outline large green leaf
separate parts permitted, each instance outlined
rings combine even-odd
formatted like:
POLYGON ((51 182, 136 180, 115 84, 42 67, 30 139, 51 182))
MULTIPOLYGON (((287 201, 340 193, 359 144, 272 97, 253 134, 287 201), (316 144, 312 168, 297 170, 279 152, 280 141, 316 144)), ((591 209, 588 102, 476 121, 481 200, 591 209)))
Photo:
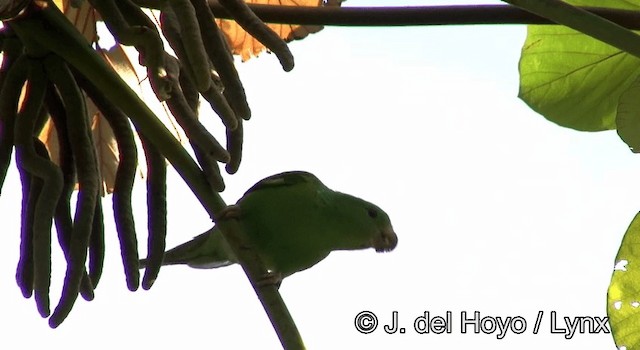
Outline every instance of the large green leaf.
POLYGON ((637 78, 631 85, 620 97, 617 109, 616 121, 617 127, 617 131, 620 137, 630 148, 635 153, 640 153, 640 78, 637 78))
MULTIPOLYGON (((640 74, 640 60, 613 47, 569 28, 561 26, 532 25, 528 27, 527 37, 523 47, 520 62, 520 88, 519 97, 533 109, 549 120, 562 126, 585 131, 598 131, 616 128, 616 109, 619 97, 640 74)), ((640 0, 571 0, 571 4, 579 6, 595 6, 636 10, 640 10, 640 0)))
POLYGON ((607 294, 607 312, 614 339, 617 347, 625 346, 627 350, 640 349, 640 213, 637 213, 626 232, 616 258, 616 265, 607 294))

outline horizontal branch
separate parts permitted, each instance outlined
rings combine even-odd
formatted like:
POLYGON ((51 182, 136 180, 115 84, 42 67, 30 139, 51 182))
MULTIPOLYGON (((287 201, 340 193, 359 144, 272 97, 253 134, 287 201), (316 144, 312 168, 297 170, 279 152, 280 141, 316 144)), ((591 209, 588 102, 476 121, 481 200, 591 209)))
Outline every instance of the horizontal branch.
MULTIPOLYGON (((288 6, 257 4, 247 4, 262 21, 270 23, 339 26, 418 26, 441 25, 476 25, 507 24, 557 24, 549 20, 513 6, 503 5, 464 5, 442 6, 407 6, 385 7, 326 7, 288 6)), ((593 7, 579 7, 627 28, 640 30, 640 11, 593 7)), ((207 0, 216 18, 231 19, 230 15, 217 0, 207 0)), ((162 2, 158 0, 132 0, 141 7, 155 9, 160 9, 162 2)))

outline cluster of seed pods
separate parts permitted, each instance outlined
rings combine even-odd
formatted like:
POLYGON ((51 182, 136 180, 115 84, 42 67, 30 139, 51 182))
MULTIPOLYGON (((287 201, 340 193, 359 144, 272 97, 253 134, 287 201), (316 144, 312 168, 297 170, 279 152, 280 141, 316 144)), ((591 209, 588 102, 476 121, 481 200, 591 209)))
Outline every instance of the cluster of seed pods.
MULTIPOLYGON (((14 152, 22 184, 22 212, 20 256, 15 277, 24 297, 34 297, 39 312, 53 328, 59 326, 69 314, 78 296, 90 301, 101 276, 105 251, 102 208, 99 200, 101 180, 91 129, 91 116, 87 113, 86 98, 90 99, 113 130, 119 153, 119 160, 113 192, 114 216, 128 288, 135 291, 140 284, 138 247, 131 204, 131 194, 137 167, 138 152, 129 116, 90 79, 47 46, 47 42, 32 40, 27 26, 20 25, 21 21, 37 19, 45 11, 58 11, 50 1, 26 2, 22 11, 13 10, 0 34, 3 59, 0 68, 0 191, 14 152), (52 313, 50 303, 52 228, 55 224, 59 244, 68 262, 61 297, 52 313), (55 126, 59 154, 52 155, 37 137, 48 120, 55 126), (70 201, 75 188, 79 191, 73 215, 70 201)), ((89 0, 118 43, 136 47, 156 97, 165 103, 189 139, 198 163, 212 189, 219 192, 225 188, 218 165, 224 162, 230 175, 239 169, 242 149, 242 122, 249 119, 251 113, 231 54, 206 0, 168 0, 161 3, 159 29, 134 0, 89 0), (198 102, 201 95, 221 119, 226 131, 226 147, 222 146, 198 120, 198 102), (165 51, 161 35, 166 39, 176 56, 172 56, 165 51)), ((150 288, 158 275, 165 247, 166 225, 166 158, 145 135, 138 132, 147 164, 148 243, 148 264, 141 282, 144 289, 150 288)), ((276 54, 285 70, 293 69, 293 59, 285 43, 251 12, 243 0, 219 0, 237 23, 276 54)))

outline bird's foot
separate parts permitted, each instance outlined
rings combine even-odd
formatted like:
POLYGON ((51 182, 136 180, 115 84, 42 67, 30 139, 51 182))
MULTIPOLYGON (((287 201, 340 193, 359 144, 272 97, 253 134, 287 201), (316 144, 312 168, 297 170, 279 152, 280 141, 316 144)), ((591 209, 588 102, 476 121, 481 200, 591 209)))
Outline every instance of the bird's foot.
POLYGON ((239 219, 241 215, 241 210, 239 206, 234 204, 228 206, 222 210, 217 220, 218 221, 222 221, 232 219, 239 219))
POLYGON ((258 287, 265 287, 273 285, 274 285, 278 290, 282 282, 282 274, 278 272, 269 271, 259 279, 256 283, 258 287))

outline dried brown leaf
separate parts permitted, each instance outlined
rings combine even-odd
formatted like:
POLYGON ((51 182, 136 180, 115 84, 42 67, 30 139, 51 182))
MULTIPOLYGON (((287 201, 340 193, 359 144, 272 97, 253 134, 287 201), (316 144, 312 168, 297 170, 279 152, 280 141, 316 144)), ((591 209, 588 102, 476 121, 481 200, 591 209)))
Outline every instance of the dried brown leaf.
POLYGON ((82 1, 80 8, 74 8, 71 4, 71 0, 53 0, 56 5, 66 16, 90 43, 94 43, 97 39, 96 22, 99 18, 97 13, 90 4, 89 1, 82 1))
MULTIPOLYGON (((225 35, 233 54, 241 56, 243 62, 248 60, 253 56, 257 56, 266 49, 264 45, 250 35, 233 20, 216 19, 216 22, 225 35)), ((272 24, 266 24, 279 35, 284 40, 288 42, 305 38, 310 34, 322 30, 323 26, 317 25, 304 25, 272 24)), ((287 6, 306 6, 313 7, 322 6, 323 0, 247 0, 244 2, 255 4, 261 4, 287 6)))
POLYGON ((100 173, 102 180, 101 194, 112 193, 114 188, 116 171, 119 163, 119 152, 113 131, 107 121, 100 113, 96 113, 93 117, 91 125, 98 163, 100 173))

